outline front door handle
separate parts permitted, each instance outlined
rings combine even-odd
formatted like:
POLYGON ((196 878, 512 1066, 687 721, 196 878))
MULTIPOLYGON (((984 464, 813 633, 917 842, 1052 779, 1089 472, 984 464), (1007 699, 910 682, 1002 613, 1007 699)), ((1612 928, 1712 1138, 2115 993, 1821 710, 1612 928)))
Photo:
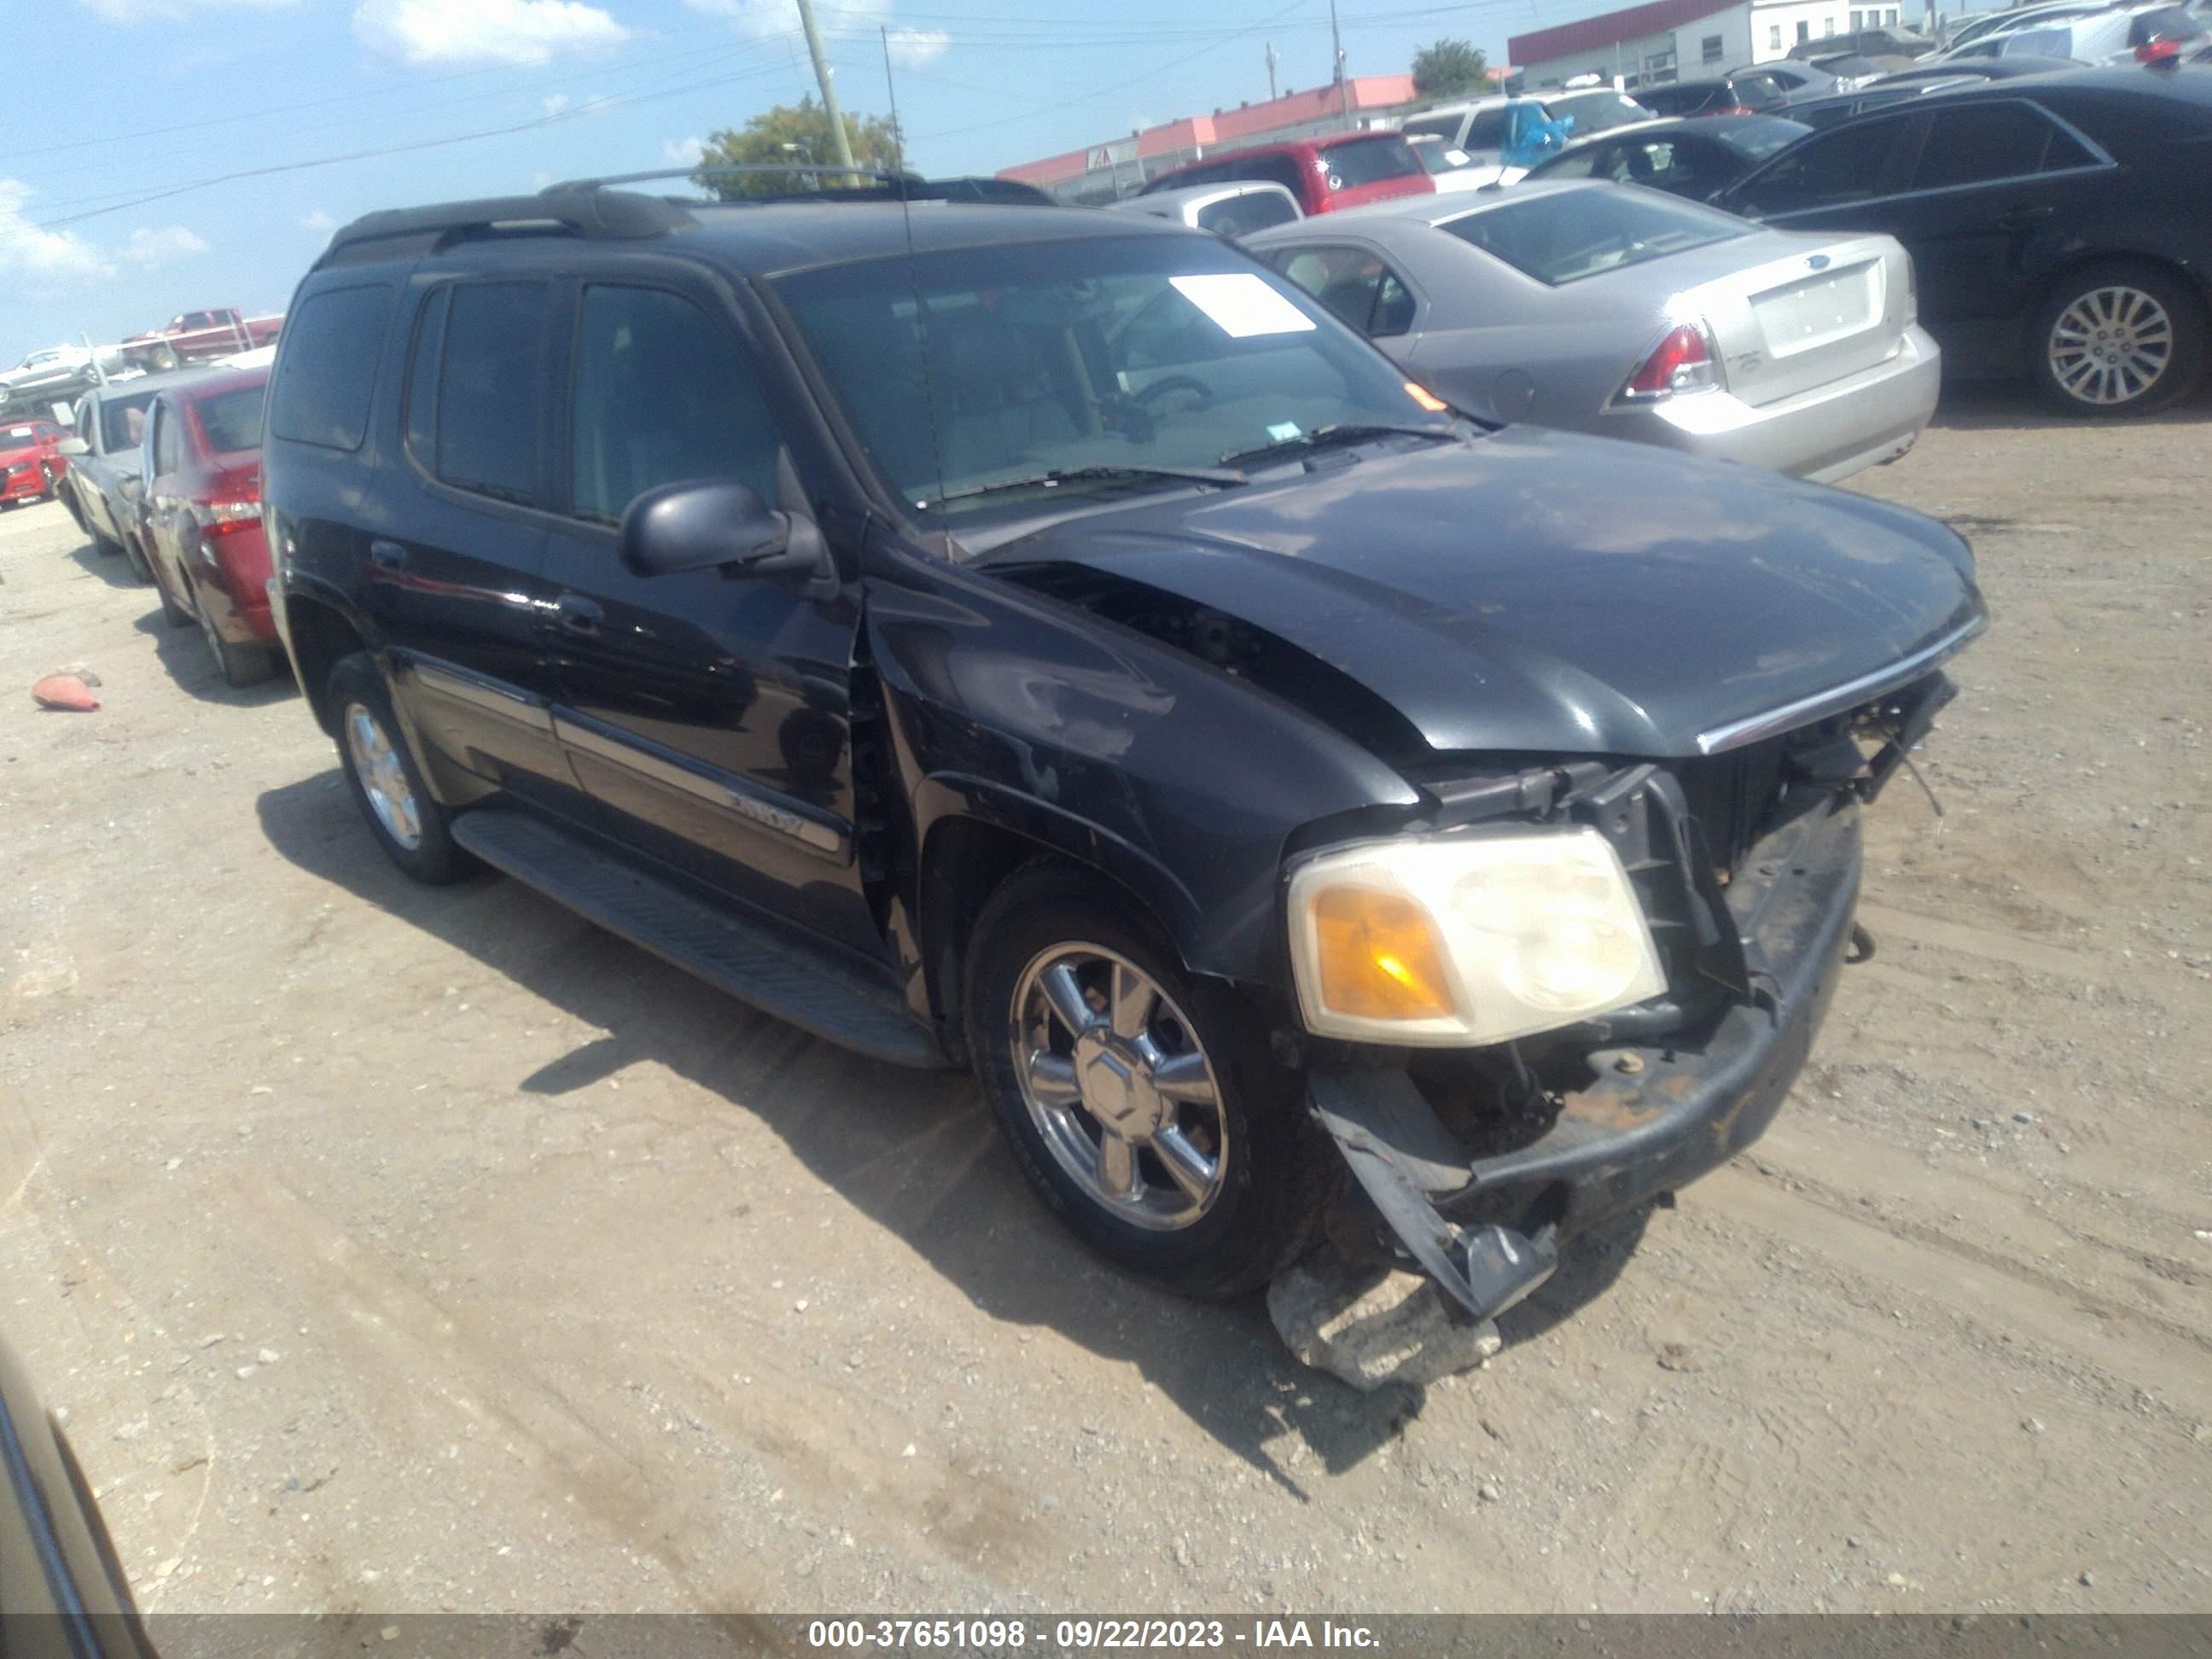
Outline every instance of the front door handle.
POLYGON ((368 551, 371 562, 380 568, 395 569, 404 565, 407 557, 406 549, 403 544, 386 538, 376 538, 370 541, 368 551))
POLYGON ((563 593, 556 603, 562 627, 570 633, 587 636, 597 635, 604 617, 603 607, 596 601, 586 596, 574 593, 563 593))
POLYGON ((1997 222, 1999 228, 2009 231, 2026 229, 2052 216, 2057 210, 2051 204, 2043 204, 2022 208, 2001 216, 1997 222))

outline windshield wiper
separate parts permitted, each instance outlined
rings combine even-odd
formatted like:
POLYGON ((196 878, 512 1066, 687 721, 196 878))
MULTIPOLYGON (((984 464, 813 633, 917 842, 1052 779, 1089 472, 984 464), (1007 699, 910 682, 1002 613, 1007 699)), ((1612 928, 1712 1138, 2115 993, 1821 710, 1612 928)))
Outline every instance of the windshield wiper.
POLYGON ((1010 492, 1083 482, 1110 482, 1137 478, 1153 478, 1232 487, 1246 483, 1244 473, 1229 467, 1181 467, 1135 464, 1097 464, 1060 469, 948 491, 937 498, 932 505, 1010 492))
POLYGON ((1430 424, 1375 422, 1338 422, 1323 425, 1291 438, 1225 454, 1219 459, 1224 465, 1262 461, 1339 443, 1353 443, 1399 434, 1445 441, 1456 441, 1461 434, 1451 427, 1430 424))

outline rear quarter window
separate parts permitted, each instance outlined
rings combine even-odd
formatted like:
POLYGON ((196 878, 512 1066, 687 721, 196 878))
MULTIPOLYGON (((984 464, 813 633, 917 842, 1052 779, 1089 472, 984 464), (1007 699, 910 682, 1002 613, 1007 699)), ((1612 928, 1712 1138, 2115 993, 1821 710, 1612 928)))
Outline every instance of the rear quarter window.
POLYGON ((281 357, 269 396, 268 428, 277 438, 337 450, 356 451, 363 440, 393 296, 389 285, 377 284, 326 289, 307 297, 288 320, 281 357))

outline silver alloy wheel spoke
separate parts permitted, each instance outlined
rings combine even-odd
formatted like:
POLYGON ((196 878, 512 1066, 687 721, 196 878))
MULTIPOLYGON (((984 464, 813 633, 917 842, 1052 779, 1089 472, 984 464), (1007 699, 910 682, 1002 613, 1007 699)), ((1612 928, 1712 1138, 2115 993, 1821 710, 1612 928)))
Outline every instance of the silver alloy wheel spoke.
POLYGON ((1007 1025, 1013 1075, 1031 1125, 1060 1171, 1095 1203, 1128 1225, 1153 1232, 1187 1228, 1212 1211, 1224 1192, 1230 1136, 1220 1085, 1187 1014, 1147 971, 1107 947, 1071 942, 1040 952, 1017 980, 1007 1025))
POLYGON ((343 718, 348 745, 365 798, 383 830, 398 845, 410 852, 420 844, 421 815, 399 755, 372 711, 358 702, 348 707, 343 718))
POLYGON ((2154 389, 2169 368, 2175 343, 2171 318, 2154 295, 2132 288, 2116 286, 2095 289, 2076 298, 2054 323, 2047 348, 2047 362, 2054 380, 2069 396, 2093 405, 2112 406, 2135 401, 2154 389))
POLYGON ((1198 1150, 1179 1127, 1169 1127, 1154 1134, 1151 1146, 1174 1182, 1194 1202, 1201 1201, 1218 1179, 1218 1164, 1198 1150))

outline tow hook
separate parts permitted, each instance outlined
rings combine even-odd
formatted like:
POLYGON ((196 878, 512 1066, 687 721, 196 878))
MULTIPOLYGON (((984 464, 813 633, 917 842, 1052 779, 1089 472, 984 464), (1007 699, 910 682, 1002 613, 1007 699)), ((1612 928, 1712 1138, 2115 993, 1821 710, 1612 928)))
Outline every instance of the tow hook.
POLYGON ((1857 964, 1872 959, 1876 955, 1876 943, 1871 933, 1860 923, 1853 921, 1848 952, 1844 959, 1848 964, 1857 964))

